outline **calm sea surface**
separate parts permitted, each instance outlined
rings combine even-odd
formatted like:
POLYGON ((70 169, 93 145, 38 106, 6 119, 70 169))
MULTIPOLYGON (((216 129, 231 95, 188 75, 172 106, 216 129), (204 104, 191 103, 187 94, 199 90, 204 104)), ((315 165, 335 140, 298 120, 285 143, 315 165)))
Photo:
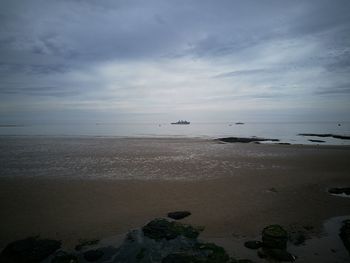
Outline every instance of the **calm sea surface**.
POLYGON ((327 133, 350 136, 350 122, 344 122, 340 123, 334 122, 283 122, 276 123, 271 122, 259 123, 248 122, 243 125, 237 125, 234 123, 192 123, 189 125, 172 125, 168 123, 105 123, 83 124, 37 124, 18 126, 0 126, 0 135, 7 136, 89 136, 96 137, 98 136, 107 137, 187 137, 212 138, 234 136, 243 137, 250 137, 254 136, 273 139, 280 139, 281 142, 296 144, 315 144, 308 139, 318 139, 326 141, 322 144, 343 145, 350 145, 350 140, 344 140, 332 138, 306 137, 297 135, 300 133, 327 133))

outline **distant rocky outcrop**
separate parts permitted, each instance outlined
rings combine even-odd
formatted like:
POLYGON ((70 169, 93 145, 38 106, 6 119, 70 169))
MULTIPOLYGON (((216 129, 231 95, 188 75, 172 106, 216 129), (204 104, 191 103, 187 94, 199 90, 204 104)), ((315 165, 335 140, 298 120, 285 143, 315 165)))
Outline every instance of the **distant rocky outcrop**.
POLYGON ((346 140, 350 140, 350 136, 339 135, 333 134, 324 134, 308 133, 301 133, 297 135, 302 136, 306 136, 323 137, 331 137, 333 138, 346 140))
POLYGON ((323 143, 326 142, 322 140, 310 139, 307 141, 319 143, 323 143))
POLYGON ((227 137, 223 138, 219 138, 216 140, 222 141, 220 142, 235 143, 246 143, 257 142, 266 141, 277 142, 280 140, 276 139, 270 139, 254 137, 250 138, 240 137, 227 137))

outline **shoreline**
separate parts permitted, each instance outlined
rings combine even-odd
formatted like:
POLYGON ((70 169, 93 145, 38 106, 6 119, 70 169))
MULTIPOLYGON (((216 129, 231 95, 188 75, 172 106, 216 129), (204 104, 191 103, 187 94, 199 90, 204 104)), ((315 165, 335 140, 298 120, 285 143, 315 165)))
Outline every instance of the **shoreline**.
MULTIPOLYGON (((17 134, 19 135, 7 134, 0 134, 0 139, 31 139, 29 138, 38 139, 91 139, 89 140, 98 139, 121 140, 148 140, 150 141, 155 140, 168 141, 166 140, 175 141, 193 141, 212 142, 219 141, 219 143, 234 144, 253 144, 272 145, 294 147, 309 147, 307 146, 316 147, 329 147, 350 148, 350 144, 332 144, 325 141, 321 143, 317 142, 318 141, 313 142, 309 140, 304 143, 285 142, 279 139, 266 139, 262 137, 251 136, 243 137, 233 137, 236 138, 246 140, 246 139, 250 140, 255 138, 264 139, 261 141, 253 141, 255 140, 244 142, 239 141, 235 142, 228 142, 220 141, 221 139, 229 138, 231 137, 219 137, 206 135, 200 136, 174 135, 166 135, 162 136, 158 135, 156 136, 152 135, 148 136, 136 136, 100 135, 47 135, 43 134, 33 135, 25 135, 17 134)), ((346 142, 350 140, 346 139, 338 139, 342 142, 346 142)))

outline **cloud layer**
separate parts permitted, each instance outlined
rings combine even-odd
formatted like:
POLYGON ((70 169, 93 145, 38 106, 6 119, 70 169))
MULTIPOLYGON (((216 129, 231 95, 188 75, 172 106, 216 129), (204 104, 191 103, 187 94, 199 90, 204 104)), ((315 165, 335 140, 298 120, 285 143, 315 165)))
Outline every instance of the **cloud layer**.
POLYGON ((203 121, 241 119, 245 115, 254 120, 254 112, 265 113, 267 119, 280 118, 293 115, 304 116, 304 111, 308 117, 320 120, 324 118, 349 120, 350 112, 350 2, 346 0, 292 1, 264 0, 233 1, 229 0, 157 1, 121 1, 37 0, 30 1, 2 0, 0 6, 0 118, 31 118, 42 111, 63 121, 67 116, 65 112, 79 112, 91 116, 91 112, 99 112, 98 119, 103 116, 114 121, 130 119, 134 120, 165 121, 188 116, 194 120, 203 121))

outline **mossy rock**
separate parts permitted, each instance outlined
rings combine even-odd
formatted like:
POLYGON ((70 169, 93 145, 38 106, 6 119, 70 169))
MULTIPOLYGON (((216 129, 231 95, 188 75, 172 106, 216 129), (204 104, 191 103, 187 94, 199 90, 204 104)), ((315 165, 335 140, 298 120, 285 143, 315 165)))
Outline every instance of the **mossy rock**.
POLYGON ((195 247, 198 249, 205 255, 205 261, 203 262, 210 263, 224 263, 229 262, 230 258, 229 256, 223 248, 213 243, 200 243, 195 247))
POLYGON ((280 225, 269 225, 263 229, 262 234, 263 247, 265 247, 274 249, 286 249, 287 245, 288 235, 287 231, 283 229, 280 225))
POLYGON ((265 249, 267 248, 263 249, 264 252, 267 257, 267 258, 279 261, 286 262, 291 262, 295 261, 295 257, 289 253, 289 252, 284 249, 265 249))
POLYGON ((201 229, 193 227, 190 225, 183 224, 176 222, 170 222, 165 219, 155 219, 150 222, 142 228, 142 230, 145 236, 155 240, 168 239, 166 240, 174 239, 181 235, 188 238, 193 239, 197 238, 201 230, 201 229))
POLYGON ((99 240, 97 239, 93 239, 89 240, 81 239, 80 241, 79 239, 79 244, 75 246, 75 250, 79 251, 85 247, 88 246, 90 246, 98 244, 99 240))

